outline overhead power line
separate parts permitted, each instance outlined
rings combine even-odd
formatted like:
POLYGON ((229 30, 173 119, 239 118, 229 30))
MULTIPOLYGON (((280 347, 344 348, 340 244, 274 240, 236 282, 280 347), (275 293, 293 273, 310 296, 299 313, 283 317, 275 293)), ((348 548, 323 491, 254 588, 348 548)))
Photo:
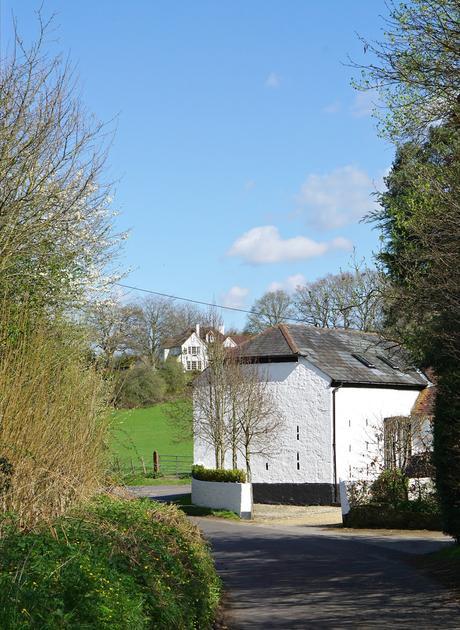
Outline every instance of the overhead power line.
MULTIPOLYGON (((255 315, 265 316, 264 313, 240 308, 221 305, 179 296, 164 293, 152 290, 129 285, 120 283, 114 283, 115 285, 123 288, 137 291, 158 296, 164 297, 169 299, 182 301, 204 306, 248 314, 255 315)), ((304 321, 298 318, 290 317, 279 318, 285 321, 292 321, 300 323, 304 323, 304 321)))

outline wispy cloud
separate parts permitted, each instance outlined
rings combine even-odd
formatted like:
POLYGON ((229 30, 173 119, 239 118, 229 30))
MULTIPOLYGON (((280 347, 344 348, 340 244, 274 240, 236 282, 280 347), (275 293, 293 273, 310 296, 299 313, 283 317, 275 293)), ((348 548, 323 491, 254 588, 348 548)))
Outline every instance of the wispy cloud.
POLYGON ((249 293, 249 289, 245 288, 235 285, 229 289, 226 293, 222 295, 222 302, 224 306, 235 308, 240 308, 244 307, 246 298, 249 293))
POLYGON ((271 72, 267 77, 265 81, 265 86, 268 88, 272 89, 276 89, 280 87, 281 83, 281 77, 277 74, 275 72, 271 72))
POLYGON ((336 169, 326 174, 309 174, 297 196, 297 201, 299 209, 307 214, 308 222, 323 229, 334 229, 358 220, 375 207, 376 203, 371 194, 376 191, 378 183, 374 182, 366 172, 352 165, 348 165, 336 169))
POLYGON ((288 276, 284 281, 273 281, 268 287, 268 291, 273 291, 282 290, 286 291, 290 293, 294 292, 298 286, 304 286, 306 283, 306 279, 304 275, 299 273, 288 276))
POLYGON ((329 104, 324 107, 323 107, 322 111, 325 113, 330 114, 338 113, 341 109, 341 104, 338 100, 334 102, 329 104))
POLYGON ((375 108, 377 104, 378 98, 378 93, 374 90, 370 90, 362 92, 357 92, 355 96, 354 101, 350 109, 352 116, 356 118, 361 118, 370 116, 375 108))
POLYGON ((351 249, 352 245, 350 241, 341 237, 325 242, 318 242, 304 236, 298 236, 285 239, 281 237, 277 228, 271 225, 256 227, 243 234, 233 244, 227 253, 228 256, 243 258, 244 262, 255 265, 300 260, 321 256, 332 249, 351 249))
POLYGON ((244 186, 245 190, 250 191, 254 189, 256 185, 256 183, 254 180, 250 179, 246 181, 244 186))

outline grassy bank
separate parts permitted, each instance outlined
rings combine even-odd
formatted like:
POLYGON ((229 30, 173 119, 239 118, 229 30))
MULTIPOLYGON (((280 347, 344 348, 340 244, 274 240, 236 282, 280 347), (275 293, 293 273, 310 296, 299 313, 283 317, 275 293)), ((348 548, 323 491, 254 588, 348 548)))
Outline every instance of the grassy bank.
MULTIPOLYGON (((113 457, 118 459, 122 465, 129 467, 132 459, 137 467, 143 457, 145 464, 150 468, 152 460, 152 454, 154 450, 165 455, 183 455, 191 457, 193 450, 191 438, 178 442, 175 438, 175 432, 167 411, 172 408, 170 403, 163 403, 151 407, 131 410, 118 410, 113 413, 111 427, 111 450, 113 457)), ((190 424, 192 421, 192 410, 190 404, 190 424)))
POLYGON ((52 527, 38 526, 31 531, 23 532, 11 528, 5 532, 0 544, 0 627, 5 630, 76 628, 122 629, 173 628, 208 628, 212 626, 220 595, 220 585, 210 553, 197 528, 174 506, 145 501, 127 501, 103 496, 55 521, 52 527))

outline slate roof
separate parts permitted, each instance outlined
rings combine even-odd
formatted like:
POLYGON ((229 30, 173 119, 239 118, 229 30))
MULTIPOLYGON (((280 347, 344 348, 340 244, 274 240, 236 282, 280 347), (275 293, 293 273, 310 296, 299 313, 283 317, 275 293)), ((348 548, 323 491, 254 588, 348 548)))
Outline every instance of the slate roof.
POLYGON ((332 379, 332 384, 354 385, 354 384, 404 387, 418 389, 426 387, 428 381, 414 369, 406 366, 402 349, 396 349, 376 334, 342 329, 323 329, 300 324, 280 324, 254 337, 240 346, 240 356, 251 360, 272 361, 294 360, 300 356, 304 357, 332 379), (374 367, 368 367, 352 355, 359 354, 369 361, 374 367), (398 370, 381 359, 385 357, 390 363, 398 365, 398 370))

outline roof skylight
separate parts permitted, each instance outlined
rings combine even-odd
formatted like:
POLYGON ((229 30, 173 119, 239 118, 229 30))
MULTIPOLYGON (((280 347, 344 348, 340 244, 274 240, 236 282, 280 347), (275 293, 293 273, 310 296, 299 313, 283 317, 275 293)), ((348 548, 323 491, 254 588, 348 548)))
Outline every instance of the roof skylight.
POLYGON ((352 352, 352 356, 359 361, 364 365, 369 368, 376 368, 376 367, 373 363, 363 356, 359 354, 353 353, 352 352))
POLYGON ((378 354, 377 355, 378 359, 380 360, 390 367, 395 370, 399 370, 401 369, 399 365, 398 365, 390 359, 382 355, 378 354))

